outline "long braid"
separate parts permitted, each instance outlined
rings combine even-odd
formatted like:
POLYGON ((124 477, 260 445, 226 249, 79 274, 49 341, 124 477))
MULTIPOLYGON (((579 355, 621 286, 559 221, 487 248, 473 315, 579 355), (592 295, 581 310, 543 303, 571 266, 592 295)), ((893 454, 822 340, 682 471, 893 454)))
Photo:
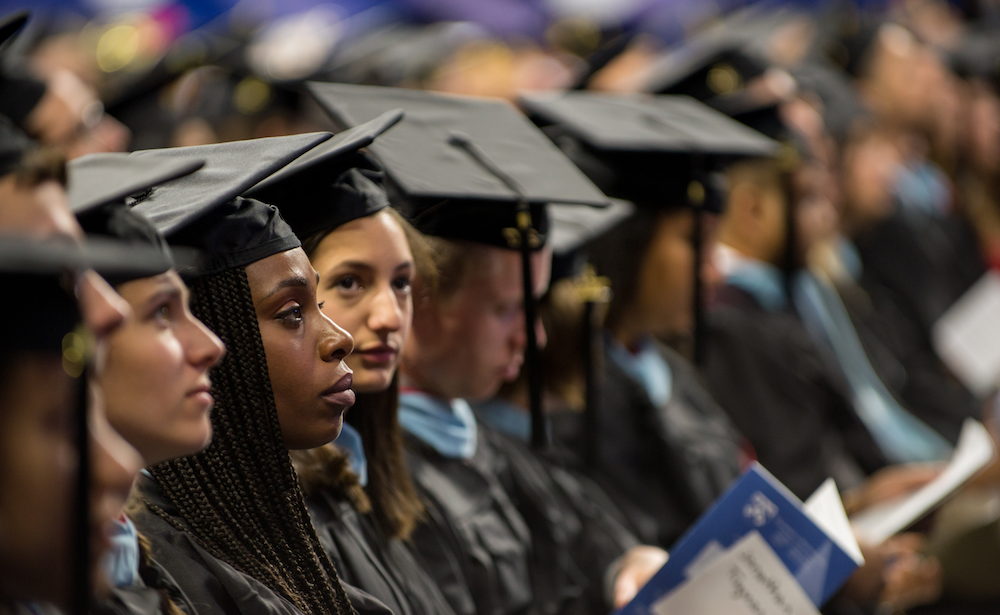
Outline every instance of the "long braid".
POLYGON ((306 615, 346 615, 354 612, 334 570, 312 527, 298 481, 282 439, 264 351, 245 270, 240 268, 194 280, 191 285, 191 310, 228 345, 227 357, 212 371, 213 393, 216 401, 212 416, 214 440, 203 453, 155 465, 150 470, 165 495, 177 507, 182 523, 146 500, 148 508, 180 529, 190 533, 204 549, 287 598, 306 615))

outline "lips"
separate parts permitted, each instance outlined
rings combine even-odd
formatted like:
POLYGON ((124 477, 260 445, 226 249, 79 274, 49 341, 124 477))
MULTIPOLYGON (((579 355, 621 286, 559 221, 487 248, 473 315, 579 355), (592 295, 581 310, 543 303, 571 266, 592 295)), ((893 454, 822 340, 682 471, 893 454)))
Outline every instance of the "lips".
POLYGON ((203 383, 187 392, 187 396, 196 400, 210 407, 214 404, 214 398, 211 393, 211 387, 210 383, 203 383))
POLYGON ((332 404, 347 407, 352 406, 356 400, 355 392, 351 388, 353 384, 353 377, 352 373, 348 373, 341 378, 337 383, 322 393, 322 398, 332 404))
POLYGON ((355 352, 357 353, 368 367, 384 366, 392 364, 398 354, 398 350, 392 346, 385 344, 379 344, 367 347, 355 352))

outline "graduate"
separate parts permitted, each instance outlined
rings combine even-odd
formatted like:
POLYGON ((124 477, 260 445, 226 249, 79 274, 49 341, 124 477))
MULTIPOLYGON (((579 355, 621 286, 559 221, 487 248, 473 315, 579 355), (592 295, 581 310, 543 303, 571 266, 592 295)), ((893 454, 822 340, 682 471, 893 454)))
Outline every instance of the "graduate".
POLYGON ((649 527, 654 542, 668 548, 738 475, 743 442, 728 417, 703 388, 692 363, 657 340, 691 338, 695 324, 696 278, 700 274, 695 246, 701 242, 700 210, 717 211, 720 196, 709 181, 720 154, 769 156, 777 146, 771 140, 690 99, 670 97, 632 97, 568 94, 525 97, 521 103, 562 149, 609 195, 631 201, 637 207, 631 216, 593 241, 587 250, 598 275, 607 276, 613 297, 609 306, 601 342, 602 386, 591 417, 567 413, 559 416, 557 436, 574 451, 581 466, 611 494, 637 527, 649 527), (692 203, 691 194, 693 184, 696 195, 701 200, 692 203))
POLYGON ((329 138, 327 132, 201 147, 146 151, 131 155, 152 160, 205 160, 205 167, 192 175, 170 182, 137 199, 133 210, 148 217, 171 243, 197 248, 207 255, 190 281, 192 313, 225 342, 228 355, 211 373, 214 406, 211 416, 213 440, 204 452, 154 465, 138 482, 141 509, 131 515, 139 531, 149 539, 153 558, 170 574, 200 613, 327 613, 386 612, 385 607, 358 590, 345 591, 311 524, 288 450, 314 448, 334 439, 340 432, 344 411, 354 403, 350 371, 342 361, 354 347, 350 336, 320 313, 316 296, 316 276, 296 237, 274 207, 238 195, 329 138))
MULTIPOLYGON (((131 259, 133 268, 147 266, 146 255, 130 252, 127 247, 105 245, 102 254, 89 254, 83 247, 58 239, 27 239, 0 236, 0 275, 7 290, 36 300, 36 326, 26 327, 9 306, 7 324, 0 335, 2 413, 0 419, 0 522, 5 530, 0 540, 0 611, 7 613, 67 612, 86 604, 92 592, 104 593, 108 586, 99 573, 98 562, 108 546, 106 536, 139 468, 134 451, 109 427, 101 404, 87 402, 86 368, 90 359, 82 349, 81 311, 73 292, 72 279, 92 266, 114 265, 117 259, 131 259), (88 479, 79 483, 81 453, 90 450, 88 479), (83 449, 79 444, 81 424, 85 419, 89 427, 83 449), (79 484, 90 485, 82 499, 73 494, 79 484), (67 345, 67 341, 80 340, 79 345, 67 345), (65 353, 67 347, 82 351, 65 353), (78 519, 90 519, 82 527, 78 519), (85 512, 78 507, 89 502, 85 512)), ((94 314, 100 306, 90 305, 87 310, 94 314)), ((108 326, 107 320, 94 325, 108 326)))
MULTIPOLYGON (((476 613, 607 611, 613 598, 602 591, 604 573, 614 581, 628 577, 641 586, 664 559, 625 558, 627 565, 611 570, 612 559, 624 554, 628 545, 621 545, 596 573, 585 574, 569 549, 587 540, 576 512, 556 488, 548 499, 529 498, 518 491, 516 461, 493 443, 500 435, 479 424, 468 403, 492 397, 502 382, 518 377, 528 344, 521 268, 529 269, 535 297, 545 291, 550 255, 544 246, 547 224, 543 202, 602 203, 606 199, 521 115, 504 103, 391 89, 314 84, 314 91, 338 120, 348 125, 389 108, 400 107, 407 113, 402 123, 371 146, 386 170, 391 191, 403 212, 430 241, 439 277, 435 287, 417 290, 413 330, 401 358, 400 422, 406 434, 410 468, 427 506, 428 521, 413 533, 419 554, 458 612, 472 612, 469 606, 455 599, 463 585, 470 587, 476 613), (515 248, 519 222, 527 222, 528 251, 515 248), (425 161, 446 165, 435 172, 425 161), (518 201, 528 210, 515 215, 518 201)), ((536 469, 546 469, 525 447, 522 456, 536 469)), ((551 476, 542 476, 542 484, 557 487, 551 476)))
POLYGON ((302 238, 303 248, 319 275, 317 295, 324 313, 354 337, 356 350, 347 358, 357 398, 337 439, 324 447, 291 453, 315 528, 341 579, 373 595, 397 614, 452 613, 449 602, 415 557, 409 539, 425 512, 406 467, 397 412, 398 381, 395 377, 400 352, 407 339, 412 317, 412 283, 417 274, 432 280, 434 272, 419 234, 390 206, 375 161, 358 149, 398 122, 403 113, 397 109, 339 135, 246 193, 277 206, 295 233, 302 238))
MULTIPOLYGON (((69 164, 70 204, 89 237, 110 237, 159 250, 163 256, 161 270, 150 276, 119 275, 110 280, 131 309, 123 325, 108 338, 106 367, 98 379, 111 426, 138 450, 146 466, 202 451, 211 440, 210 410, 212 405, 208 372, 223 356, 224 348, 220 340, 189 312, 187 289, 176 270, 177 264, 166 243, 149 221, 128 209, 126 198, 200 169, 202 161, 158 162, 116 154, 86 156, 69 164)), ((163 613, 195 610, 167 572, 151 559, 147 544, 140 536, 124 510, 116 521, 111 539, 112 548, 103 561, 104 572, 115 589, 115 602, 102 604, 102 608, 144 612, 143 608, 159 608, 163 613), (137 598, 152 594, 154 599, 146 601, 137 598)))

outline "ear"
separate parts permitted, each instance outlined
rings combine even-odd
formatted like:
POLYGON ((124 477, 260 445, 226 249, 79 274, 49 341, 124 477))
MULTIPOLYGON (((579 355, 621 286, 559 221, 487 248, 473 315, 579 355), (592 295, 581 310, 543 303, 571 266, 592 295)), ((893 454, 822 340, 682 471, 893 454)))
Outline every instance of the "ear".
POLYGON ((743 238, 756 235, 761 223, 764 214, 762 190, 753 182, 747 181, 741 181, 732 186, 726 216, 731 218, 732 230, 743 238))

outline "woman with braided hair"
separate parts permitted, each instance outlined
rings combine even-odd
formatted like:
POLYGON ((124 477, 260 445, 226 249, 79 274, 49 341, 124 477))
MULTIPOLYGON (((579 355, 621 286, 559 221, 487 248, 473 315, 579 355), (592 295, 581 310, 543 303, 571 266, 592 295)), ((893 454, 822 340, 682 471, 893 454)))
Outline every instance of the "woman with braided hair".
POLYGON ((212 415, 213 443, 201 453, 153 465, 139 483, 141 507, 134 518, 139 530, 150 540, 153 557, 175 580, 199 613, 318 615, 338 615, 359 612, 388 612, 379 602, 352 588, 344 589, 313 528, 287 451, 316 447, 338 436, 345 410, 354 403, 350 371, 343 362, 354 346, 350 336, 321 313, 316 298, 316 276, 296 237, 274 207, 238 195, 330 137, 323 133, 195 147, 140 152, 131 155, 154 159, 206 159, 204 169, 138 197, 134 209, 147 216, 172 243, 198 248, 206 255, 190 282, 192 312, 226 343, 228 354, 212 372, 214 407, 212 415))
POLYGON ((341 578, 378 598, 398 615, 453 615, 453 610, 435 582, 422 567, 407 540, 425 512, 406 468, 401 429, 397 420, 398 386, 395 375, 401 350, 407 339, 412 317, 412 285, 415 275, 427 280, 434 270, 419 235, 389 204, 380 173, 367 155, 360 153, 349 160, 313 161, 314 170, 287 168, 281 179, 255 191, 253 195, 278 206, 287 222, 303 240, 303 247, 320 276, 318 292, 325 313, 355 337, 355 352, 348 358, 358 398, 337 441, 316 449, 291 453, 313 523, 341 578))

